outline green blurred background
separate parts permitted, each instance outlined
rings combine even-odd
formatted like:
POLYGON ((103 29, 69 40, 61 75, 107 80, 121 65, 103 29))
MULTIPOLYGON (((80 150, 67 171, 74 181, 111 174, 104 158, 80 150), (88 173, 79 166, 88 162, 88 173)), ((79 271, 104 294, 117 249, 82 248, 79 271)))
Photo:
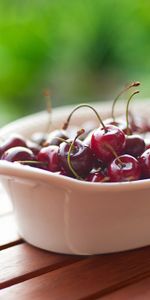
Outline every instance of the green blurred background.
POLYGON ((97 101, 110 99, 114 98, 120 87, 132 80, 138 80, 142 82, 141 91, 141 97, 149 97, 150 93, 150 0, 113 0, 79 0, 73 1, 69 0, 59 1, 41 0, 19 1, 15 0, 11 1, 5 0, 0 1, 0 125, 18 117, 44 109, 45 109, 45 102, 42 91, 46 88, 50 88, 53 94, 52 101, 54 107, 61 105, 86 101, 97 101))

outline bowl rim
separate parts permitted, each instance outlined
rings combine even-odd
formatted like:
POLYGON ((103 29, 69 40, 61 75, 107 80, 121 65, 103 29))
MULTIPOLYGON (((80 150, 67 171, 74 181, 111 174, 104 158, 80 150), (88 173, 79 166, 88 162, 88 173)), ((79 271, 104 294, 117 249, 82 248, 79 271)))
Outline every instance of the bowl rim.
POLYGON ((29 180, 41 182, 47 184, 52 184, 59 187, 64 188, 73 189, 82 191, 86 190, 87 191, 97 192, 102 191, 102 192, 127 191, 131 191, 145 189, 150 188, 150 179, 145 179, 137 181, 125 182, 114 182, 96 183, 84 181, 82 181, 69 177, 48 171, 28 166, 25 166, 15 163, 8 162, 3 160, 4 161, 0 161, 0 175, 1 177, 12 178, 16 178, 23 179, 28 181, 29 180))
MULTIPOLYGON (((13 178, 18 177, 27 180, 36 180, 41 181, 48 184, 52 183, 58 186, 65 187, 69 189, 74 189, 90 191, 95 192, 101 191, 105 192, 122 191, 128 191, 146 189, 150 187, 150 179, 144 179, 135 181, 127 182, 107 182, 99 183, 84 181, 82 181, 69 177, 48 171, 32 167, 9 162, 0 159, 0 177, 9 177, 13 178)), ((4 126, 0 130, 0 136, 6 136, 10 133, 16 128, 20 127, 24 124, 28 124, 32 122, 34 125, 34 119, 35 121, 39 118, 45 119, 47 112, 41 111, 42 112, 35 113, 18 119, 4 126)), ((62 118, 62 115, 65 114, 75 106, 70 105, 68 106, 64 106, 54 109, 54 119, 57 124, 57 119, 62 118)), ((100 104, 96 103, 93 103, 94 106, 103 107, 106 111, 110 106, 111 101, 105 102, 107 103, 101 102, 100 104)), ((145 103, 147 108, 148 99, 145 99, 144 103, 145 103)), ((120 110, 122 107, 122 103, 120 103, 120 110)), ((141 103, 139 103, 139 106, 142 107, 141 103)))

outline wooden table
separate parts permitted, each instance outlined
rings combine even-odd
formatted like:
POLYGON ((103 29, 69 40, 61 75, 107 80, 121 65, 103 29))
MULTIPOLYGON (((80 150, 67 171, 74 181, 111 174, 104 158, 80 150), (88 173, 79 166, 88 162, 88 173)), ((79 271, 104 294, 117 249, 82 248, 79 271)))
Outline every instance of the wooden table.
POLYGON ((76 300, 82 299, 90 300, 94 299, 113 300, 135 299, 140 300, 150 299, 150 247, 141 248, 141 249, 114 254, 85 257, 66 255, 61 255, 41 250, 30 245, 25 242, 18 236, 11 205, 5 194, 0 190, 0 271, 0 299, 4 300, 76 300))

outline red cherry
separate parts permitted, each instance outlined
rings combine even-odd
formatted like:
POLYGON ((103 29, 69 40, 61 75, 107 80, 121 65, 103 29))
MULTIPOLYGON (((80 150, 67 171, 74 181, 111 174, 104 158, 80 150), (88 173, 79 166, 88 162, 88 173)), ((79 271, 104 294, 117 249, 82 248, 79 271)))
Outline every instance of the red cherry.
POLYGON ((40 150, 37 156, 37 160, 41 162, 46 162, 47 164, 46 166, 45 164, 45 169, 50 171, 52 172, 56 172, 60 170, 59 158, 58 153, 59 147, 55 145, 49 145, 51 146, 44 147, 40 150))
POLYGON ((145 144, 144 140, 141 136, 135 135, 128 135, 130 136, 126 136, 126 144, 124 152, 127 154, 131 154, 129 155, 136 157, 140 156, 144 151, 145 149, 145 144))
POLYGON ((92 182, 107 182, 109 181, 109 177, 108 177, 104 174, 105 173, 101 171, 97 171, 92 173, 89 173, 89 174, 86 179, 87 181, 92 182))
POLYGON ((0 157, 2 156, 4 152, 10 148, 16 147, 19 146, 23 147, 27 147, 25 139, 20 135, 16 134, 12 134, 14 135, 9 136, 5 141, 1 143, 0 148, 0 157))
POLYGON ((139 161, 139 162, 141 166, 143 178, 150 178, 150 149, 148 149, 140 156, 139 161))
MULTIPOLYGON (((85 177, 93 167, 93 154, 91 149, 85 145, 84 144, 83 142, 78 139, 77 138, 74 142, 73 148, 70 154, 70 159, 72 167, 77 174, 82 177, 85 177)), ((66 142, 61 143, 59 147, 59 153, 61 168, 65 170, 66 174, 71 175, 72 173, 68 164, 68 155, 70 147, 70 144, 74 141, 70 140, 67 140, 67 144, 66 142)))
POLYGON ((132 156, 128 155, 122 155, 112 161, 112 162, 108 168, 108 177, 110 177, 110 181, 113 182, 119 182, 128 181, 139 180, 141 176, 141 168, 139 163, 137 159, 132 156))
POLYGON ((11 162, 20 161, 20 162, 25 161, 35 161, 35 157, 33 153, 30 149, 24 147, 16 146, 18 147, 14 147, 9 149, 4 152, 1 158, 1 160, 6 160, 11 162))
POLYGON ((57 129, 53 131, 49 134, 45 143, 46 146, 51 145, 55 145, 59 146, 62 141, 63 140, 67 140, 68 138, 68 136, 65 130, 59 130, 57 129))
POLYGON ((93 133, 91 139, 91 148, 97 157, 98 158, 105 163, 107 163, 107 164, 114 159, 115 155, 114 156, 114 152, 118 155, 122 154, 124 150, 125 146, 125 135, 122 130, 117 127, 113 125, 107 125, 107 126, 99 128, 96 129, 93 133))

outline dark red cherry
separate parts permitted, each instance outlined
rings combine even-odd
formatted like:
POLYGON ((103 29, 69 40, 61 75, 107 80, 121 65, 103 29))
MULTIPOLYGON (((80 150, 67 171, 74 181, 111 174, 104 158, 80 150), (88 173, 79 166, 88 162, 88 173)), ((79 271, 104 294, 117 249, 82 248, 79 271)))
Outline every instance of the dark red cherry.
POLYGON ((56 172, 60 170, 60 166, 58 153, 59 147, 55 145, 49 145, 51 146, 44 147, 40 150, 37 156, 37 160, 41 162, 46 162, 47 164, 46 166, 45 164, 45 169, 46 169, 52 172, 56 172))
POLYGON ((141 164, 142 174, 143 178, 150 178, 150 149, 148 149, 140 156, 139 160, 140 166, 141 164))
POLYGON ((141 167, 137 159, 130 155, 125 155, 127 154, 120 156, 112 161, 108 168, 108 177, 109 177, 111 182, 119 182, 130 181, 139 180, 141 177, 141 167))
POLYGON ((55 130, 50 133, 49 134, 45 143, 46 146, 51 145, 55 145, 59 146, 62 141, 61 139, 66 140, 68 139, 68 136, 66 131, 64 130, 59 130, 57 129, 55 130))
POLYGON ((130 154, 132 156, 137 157, 141 155, 143 153, 145 149, 145 144, 144 140, 141 136, 137 135, 129 135, 127 136, 126 137, 126 144, 124 152, 127 154, 130 154))
POLYGON ((106 176, 104 172, 100 171, 96 171, 98 172, 89 173, 89 174, 86 179, 87 181, 92 182, 107 182, 109 181, 109 177, 106 176))
POLYGON ((9 149, 4 152, 1 158, 1 160, 6 160, 11 162, 20 161, 20 162, 23 161, 35 161, 35 157, 33 153, 30 149, 24 147, 16 146, 18 147, 14 147, 9 149))
POLYGON ((108 125, 104 127, 106 128, 101 127, 97 128, 93 133, 91 139, 91 148, 97 157, 98 158, 102 161, 107 164, 114 159, 115 155, 115 154, 119 155, 123 153, 125 147, 125 143, 126 139, 125 140, 125 135, 122 130, 117 127, 113 125, 108 125))
POLYGON ((4 152, 10 148, 16 147, 19 146, 24 147, 28 146, 26 144, 26 140, 20 135, 14 134, 10 136, 5 140, 5 141, 1 143, 0 148, 0 158, 4 152))
MULTIPOLYGON (((77 138, 74 142, 73 148, 70 154, 70 159, 72 167, 77 174, 82 177, 84 177, 89 173, 93 166, 93 154, 91 149, 85 145, 84 144, 83 142, 78 139, 77 138)), ((68 154, 70 146, 70 144, 74 141, 70 140, 67 140, 67 144, 66 142, 61 143, 59 147, 59 154, 61 167, 63 168, 68 175, 72 174, 68 164, 68 154)))

